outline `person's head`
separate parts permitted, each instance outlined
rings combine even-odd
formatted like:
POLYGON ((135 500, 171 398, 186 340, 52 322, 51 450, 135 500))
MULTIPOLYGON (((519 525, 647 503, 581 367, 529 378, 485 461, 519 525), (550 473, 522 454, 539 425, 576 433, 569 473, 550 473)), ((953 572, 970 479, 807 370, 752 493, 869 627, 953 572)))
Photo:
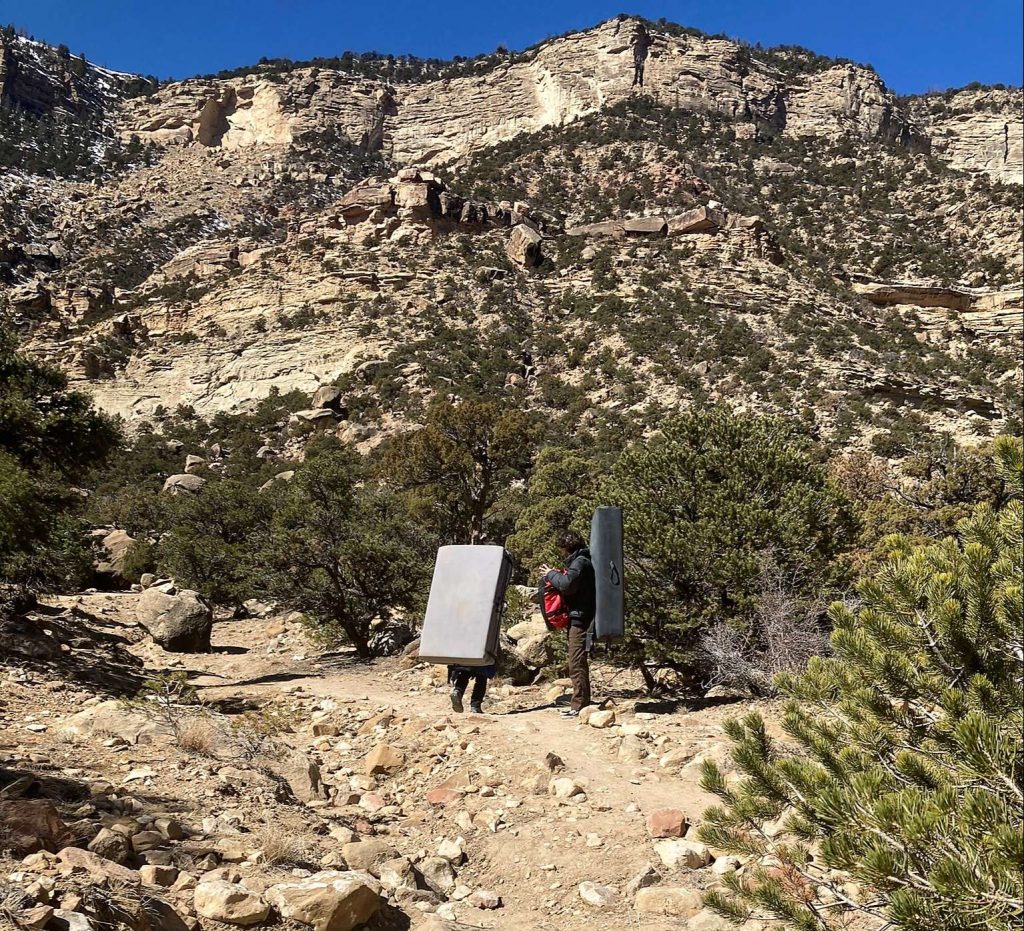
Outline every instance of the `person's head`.
POLYGON ((571 554, 584 546, 584 542, 580 535, 571 530, 567 530, 559 535, 556 541, 556 545, 563 556, 567 556, 571 554))

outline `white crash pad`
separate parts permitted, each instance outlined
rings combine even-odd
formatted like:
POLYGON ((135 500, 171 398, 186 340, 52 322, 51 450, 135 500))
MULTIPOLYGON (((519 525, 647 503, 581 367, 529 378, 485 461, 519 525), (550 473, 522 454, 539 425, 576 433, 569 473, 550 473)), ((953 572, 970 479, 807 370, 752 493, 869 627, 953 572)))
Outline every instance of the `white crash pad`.
POLYGON ((490 665, 496 661, 505 591, 510 576, 511 562, 503 547, 495 545, 453 545, 439 548, 421 634, 419 656, 423 662, 480 666, 490 665))

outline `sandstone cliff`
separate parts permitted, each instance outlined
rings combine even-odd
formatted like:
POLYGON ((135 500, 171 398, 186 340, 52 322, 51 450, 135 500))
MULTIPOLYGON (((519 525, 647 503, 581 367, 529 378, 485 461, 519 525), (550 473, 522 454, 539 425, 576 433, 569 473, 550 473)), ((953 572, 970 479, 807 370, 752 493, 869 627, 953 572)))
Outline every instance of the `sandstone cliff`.
POLYGON ((970 172, 983 172, 997 180, 1018 185, 1024 183, 1024 98, 1021 89, 975 88, 951 93, 930 95, 914 100, 913 111, 928 133, 934 153, 948 161, 951 166, 970 172))
POLYGON ((736 123, 741 130, 801 134, 848 134, 909 143, 915 136, 912 125, 880 78, 868 69, 846 64, 789 80, 734 41, 691 35, 675 36, 652 32, 638 19, 622 19, 545 43, 521 59, 499 64, 482 77, 467 77, 392 87, 321 69, 298 69, 274 84, 255 75, 224 81, 186 81, 163 89, 156 95, 127 102, 121 131, 157 141, 230 146, 287 142, 297 132, 331 119, 352 142, 382 149, 399 164, 444 163, 521 134, 570 122, 623 100, 640 90, 665 104, 716 114, 736 123), (636 51, 642 42, 647 47, 642 89, 634 83, 636 51))

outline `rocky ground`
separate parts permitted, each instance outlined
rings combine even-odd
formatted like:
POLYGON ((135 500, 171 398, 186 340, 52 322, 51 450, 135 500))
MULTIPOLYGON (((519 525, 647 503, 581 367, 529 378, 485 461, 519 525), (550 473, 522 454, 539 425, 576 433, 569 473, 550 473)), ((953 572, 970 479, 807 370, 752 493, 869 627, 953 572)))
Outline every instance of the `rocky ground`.
POLYGON ((743 864, 694 840, 694 828, 711 799, 698 787, 701 759, 728 762, 721 722, 747 707, 726 697, 691 706, 645 699, 623 673, 598 663, 594 672, 601 708, 573 723, 558 716, 568 684, 560 679, 517 688, 497 679, 482 715, 456 715, 449 706, 443 670, 407 658, 358 663, 349 654, 318 651, 295 618, 278 615, 216 622, 209 654, 171 654, 159 648, 137 623, 139 593, 57 597, 23 623, 37 636, 8 639, 3 675, 0 805, 7 853, 0 867, 0 923, 21 927, 170 929, 272 924, 344 931, 356 927, 379 929, 582 929, 592 926, 649 930, 725 928, 725 922, 701 907, 699 892, 743 864), (131 697, 145 680, 147 698, 131 697))

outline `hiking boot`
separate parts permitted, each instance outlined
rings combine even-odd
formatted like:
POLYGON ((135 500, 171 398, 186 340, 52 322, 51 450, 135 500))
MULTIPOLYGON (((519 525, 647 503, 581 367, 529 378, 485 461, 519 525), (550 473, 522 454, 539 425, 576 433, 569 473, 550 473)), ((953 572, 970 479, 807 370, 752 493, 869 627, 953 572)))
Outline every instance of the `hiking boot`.
POLYGON ((473 702, 471 705, 471 712, 477 714, 483 714, 482 704, 479 702, 473 702))
POLYGON ((456 712, 462 713, 464 709, 463 702, 463 692, 456 688, 451 690, 450 697, 452 709, 456 712))
POLYGON ((578 718, 580 714, 579 710, 573 709, 568 709, 560 712, 560 716, 567 718, 578 718))

